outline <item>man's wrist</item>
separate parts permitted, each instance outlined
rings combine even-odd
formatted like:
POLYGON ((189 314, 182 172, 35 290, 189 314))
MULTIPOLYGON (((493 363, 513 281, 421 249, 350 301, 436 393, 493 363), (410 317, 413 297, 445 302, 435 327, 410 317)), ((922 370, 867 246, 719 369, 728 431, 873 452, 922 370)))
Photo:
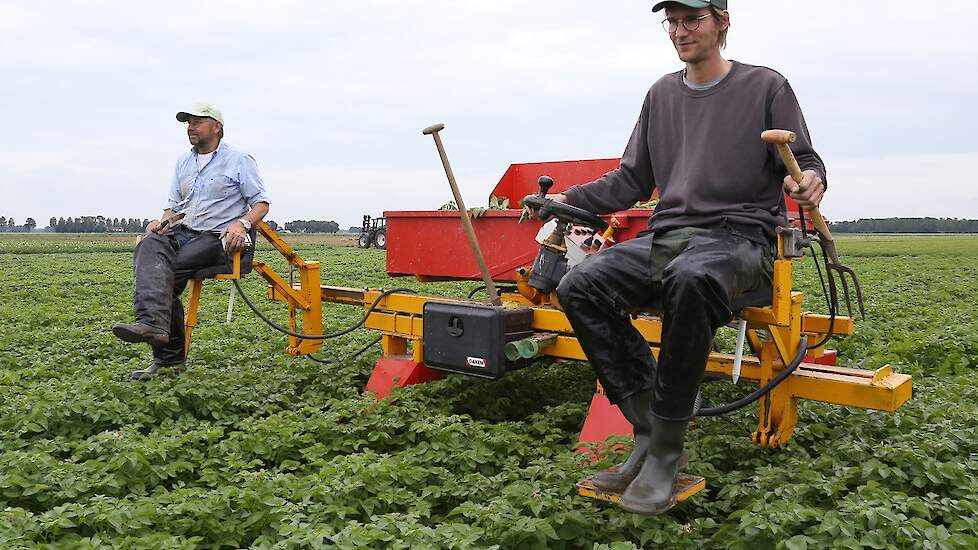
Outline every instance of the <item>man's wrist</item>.
POLYGON ((241 217, 243 218, 238 219, 237 221, 241 223, 245 229, 246 231, 250 231, 252 227, 252 223, 245 218, 241 217))

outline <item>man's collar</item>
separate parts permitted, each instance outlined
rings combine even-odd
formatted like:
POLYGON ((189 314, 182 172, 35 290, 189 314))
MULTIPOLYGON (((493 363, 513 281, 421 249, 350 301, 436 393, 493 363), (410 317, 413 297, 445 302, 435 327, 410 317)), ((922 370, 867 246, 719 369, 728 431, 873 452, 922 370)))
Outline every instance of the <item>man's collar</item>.
MULTIPOLYGON (((224 140, 220 140, 218 146, 215 150, 210 153, 202 153, 204 154, 212 154, 217 155, 220 150, 226 147, 223 141, 224 140)), ((202 154, 198 153, 195 146, 192 146, 190 151, 192 155, 202 154)))

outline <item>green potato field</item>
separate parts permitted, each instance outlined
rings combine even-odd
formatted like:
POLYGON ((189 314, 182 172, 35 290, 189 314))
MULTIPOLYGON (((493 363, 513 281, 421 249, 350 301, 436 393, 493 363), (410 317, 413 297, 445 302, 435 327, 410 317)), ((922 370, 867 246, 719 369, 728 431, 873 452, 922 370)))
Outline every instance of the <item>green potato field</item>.
MULTIPOLYGON (((599 464, 584 462, 574 447, 596 384, 587 364, 542 362, 492 383, 459 376, 395 391, 394 400, 377 401, 362 393, 380 346, 352 358, 377 335, 365 329, 326 343, 321 363, 285 355, 286 341, 237 301, 232 324, 225 324, 229 282, 207 281, 187 371, 141 383, 128 381, 131 372, 149 365, 149 347, 123 344, 111 334, 112 323, 132 320, 132 236, 112 240, 63 235, 43 238, 11 234, 0 237, 0 548, 696 548, 766 549, 843 548, 978 548, 978 236, 855 236, 838 241, 843 260, 860 275, 869 318, 857 322, 855 336, 833 342, 842 364, 871 370, 887 363, 914 376, 914 397, 894 414, 802 402, 796 434, 784 449, 770 450, 751 444, 749 434, 756 425, 756 405, 722 418, 702 418, 687 439, 691 472, 707 478, 707 489, 662 517, 642 517, 576 495, 574 482, 617 458, 606 452, 599 464)), ((305 238, 295 246, 304 259, 321 261, 324 284, 358 287, 408 286, 429 294, 464 296, 476 283, 425 284, 385 276, 383 251, 326 245, 305 238)), ((805 291, 807 310, 826 310, 814 268, 809 259, 796 263, 796 288, 805 291)), ((266 300, 263 280, 253 274, 241 281, 246 292, 276 323, 287 323, 286 307, 266 300)), ((326 305, 327 330, 334 331, 356 322, 363 310, 348 306, 326 305)), ((722 382, 703 386, 710 403, 730 402, 751 389, 722 382)), ((263 242, 256 256, 287 274, 285 261, 263 242)))

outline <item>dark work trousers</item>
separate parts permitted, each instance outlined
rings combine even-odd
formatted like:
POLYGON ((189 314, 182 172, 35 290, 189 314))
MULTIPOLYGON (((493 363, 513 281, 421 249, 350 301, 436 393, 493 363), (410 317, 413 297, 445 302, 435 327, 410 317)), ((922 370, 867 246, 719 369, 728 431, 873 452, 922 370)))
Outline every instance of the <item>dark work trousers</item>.
POLYGON ((165 365, 179 363, 185 360, 184 341, 185 337, 183 305, 179 297, 194 273, 203 268, 226 263, 227 258, 219 237, 207 232, 198 232, 181 226, 164 235, 149 232, 136 247, 134 255, 135 286, 134 299, 136 321, 169 332, 169 342, 164 346, 153 348, 154 362, 165 365))
POLYGON ((715 228, 681 228, 624 241, 587 258, 568 272, 557 287, 558 297, 579 341, 610 401, 615 404, 640 391, 653 390, 652 413, 669 421, 690 418, 717 328, 732 321, 731 305, 745 293, 771 285, 775 247, 759 229, 725 225, 715 228), (662 311, 662 342, 657 366, 648 343, 632 325, 627 311, 654 307, 662 311))

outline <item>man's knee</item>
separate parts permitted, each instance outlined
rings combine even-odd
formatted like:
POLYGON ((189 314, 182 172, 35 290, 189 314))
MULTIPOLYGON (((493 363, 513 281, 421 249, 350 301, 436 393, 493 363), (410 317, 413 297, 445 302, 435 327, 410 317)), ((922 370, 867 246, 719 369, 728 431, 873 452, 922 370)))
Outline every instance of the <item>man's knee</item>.
POLYGON ((682 255, 680 255, 667 265, 663 272, 663 284, 668 285, 677 285, 700 284, 708 280, 709 275, 703 263, 682 255))
POLYGON ((163 246, 169 246, 169 240, 167 237, 154 232, 149 232, 142 237, 137 244, 135 250, 138 251, 145 248, 155 248, 163 246))
POLYGON ((716 274, 712 273, 702 262, 698 262, 693 259, 685 258, 681 255, 668 265, 663 272, 663 287, 667 295, 684 298, 688 298, 692 296, 701 296, 705 294, 723 294, 722 289, 716 278, 716 274))

